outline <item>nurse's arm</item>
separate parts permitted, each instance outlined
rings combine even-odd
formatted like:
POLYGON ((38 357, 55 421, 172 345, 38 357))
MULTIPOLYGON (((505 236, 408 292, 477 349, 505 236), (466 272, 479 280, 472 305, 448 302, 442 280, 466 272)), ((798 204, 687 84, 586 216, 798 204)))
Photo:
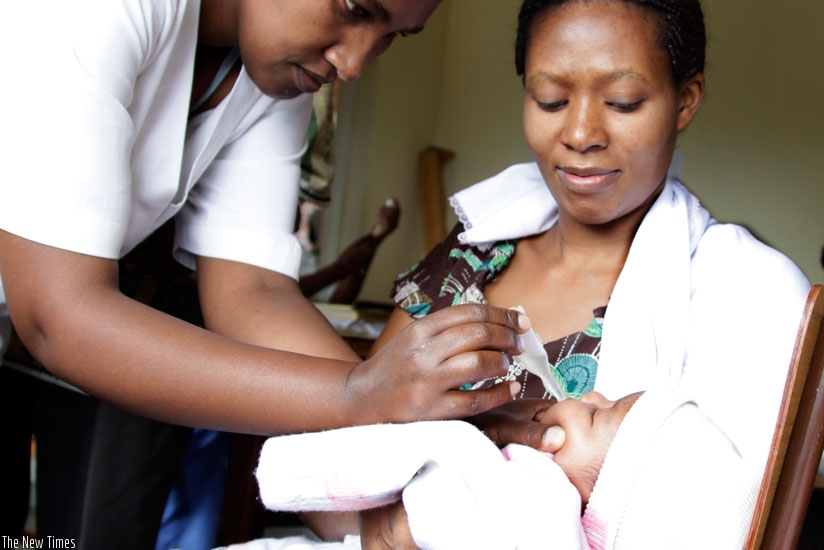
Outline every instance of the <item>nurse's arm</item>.
POLYGON ((122 295, 118 288, 117 262, 76 253, 36 243, 0 230, 0 268, 12 322, 24 345, 53 374, 100 398, 147 417, 179 424, 265 435, 284 432, 328 427, 348 415, 346 380, 356 363, 320 359, 248 345, 174 318, 122 295))
POLYGON ((296 281, 290 277, 267 269, 232 261, 200 257, 197 260, 198 289, 205 326, 210 330, 239 341, 281 350, 354 362, 360 361, 356 353, 339 337, 334 329, 314 305, 304 297, 296 281))
MULTIPOLYGON (((434 314, 404 329, 374 357, 362 363, 319 358, 251 345, 181 321, 124 296, 118 289, 117 262, 46 246, 0 230, 0 267, 11 318, 24 344, 49 371, 93 395, 145 416, 177 424, 263 435, 325 429, 356 424, 464 417, 486 410, 510 399, 507 385, 480 392, 454 391, 467 381, 497 375, 505 368, 501 352, 517 353, 524 321, 512 311, 472 306, 450 307, 447 315, 434 314)), ((246 315, 276 335, 272 345, 284 342, 286 337, 307 338, 317 346, 313 354, 349 354, 330 327, 325 337, 320 319, 302 305, 287 291, 285 299, 274 302, 280 310, 271 317, 278 324, 267 326, 258 310, 270 309, 268 302, 230 308, 237 315, 246 315)), ((205 304, 206 316, 217 330, 236 331, 229 316, 215 321, 212 304, 205 304)), ((240 319, 238 327, 254 324, 240 319)))

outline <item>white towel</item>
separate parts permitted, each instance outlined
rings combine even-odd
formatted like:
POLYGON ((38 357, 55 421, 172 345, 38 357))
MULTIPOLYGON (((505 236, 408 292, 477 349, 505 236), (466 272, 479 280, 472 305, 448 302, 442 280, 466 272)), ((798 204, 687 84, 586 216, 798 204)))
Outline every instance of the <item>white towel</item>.
POLYGON ((493 550, 546 548, 571 549, 587 548, 580 518, 580 496, 550 455, 523 446, 511 445, 501 451, 474 426, 459 420, 366 426, 272 438, 264 444, 256 474, 264 507, 278 511, 334 511, 367 509, 403 499, 414 541, 421 549, 486 549, 493 550))
POLYGON ((282 538, 265 538, 257 539, 243 543, 230 545, 229 547, 220 547, 214 550, 361 550, 360 537, 352 535, 347 535, 343 542, 321 542, 314 538, 301 535, 296 535, 282 538))
POLYGON ((727 549, 742 548, 747 536, 761 472, 753 472, 730 440, 710 419, 703 415, 695 402, 679 392, 666 387, 649 389, 639 398, 624 419, 608 451, 582 521, 592 550, 727 549))
MULTIPOLYGON (((690 260, 702 236, 715 222, 692 194, 674 179, 668 181, 638 230, 624 268, 612 294, 604 324, 604 333, 596 389, 613 398, 643 390, 653 378, 679 378, 686 347, 685 338, 690 306, 690 260), (611 366, 626 357, 633 357, 636 364, 644 367, 628 378, 624 369, 611 366), (655 258, 655 269, 650 269, 650 258, 655 258)), ((450 201, 466 230, 458 236, 461 242, 487 248, 497 241, 534 235, 547 230, 558 220, 558 207, 535 162, 511 166, 498 174, 453 195, 450 201)))
MULTIPOLYGON (((639 226, 623 268, 611 294, 603 326, 603 337, 595 389, 613 400, 663 382, 684 388, 706 414, 730 437, 750 465, 763 469, 772 439, 772 432, 801 312, 811 284, 787 257, 757 240, 739 225, 717 223, 685 186, 670 178, 639 226), (730 399, 728 392, 745 384, 747 398, 730 399)), ((558 208, 535 163, 515 165, 492 177, 455 194, 450 200, 467 229, 459 237, 466 243, 486 247, 497 241, 534 235, 549 228, 557 219, 558 208)))
POLYGON ((557 221, 558 215, 557 205, 535 163, 512 165, 500 173, 456 193, 449 200, 465 229, 458 237, 461 242, 475 244, 485 251, 497 241, 518 238, 539 233, 548 229, 557 221))
MULTIPOLYGON (((580 496, 550 456, 521 445, 509 445, 501 452, 475 427, 460 421, 424 422, 400 425, 376 425, 273 438, 264 444, 257 472, 262 501, 268 509, 280 511, 307 511, 360 510, 403 498, 415 543, 424 550, 586 549, 719 548, 739 547, 747 533, 758 476, 752 476, 732 442, 698 410, 694 402, 666 386, 648 390, 628 413, 609 450, 582 521, 580 496)), ((341 550, 360 547, 355 536, 341 543, 321 543, 302 538, 260 540, 237 547, 246 550, 341 550)))

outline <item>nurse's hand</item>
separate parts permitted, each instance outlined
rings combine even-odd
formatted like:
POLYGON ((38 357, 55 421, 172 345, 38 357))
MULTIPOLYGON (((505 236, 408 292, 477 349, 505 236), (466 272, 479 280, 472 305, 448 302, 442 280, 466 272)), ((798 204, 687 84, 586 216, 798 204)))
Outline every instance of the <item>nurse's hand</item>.
POLYGON ((519 335, 529 329, 529 319, 514 310, 473 304, 447 308, 413 321, 403 312, 394 314, 378 344, 376 353, 352 370, 347 386, 350 413, 358 416, 352 419, 353 424, 463 418, 475 415, 506 402, 519 390, 519 383, 499 384, 489 389, 466 391, 458 389, 463 385, 507 373, 509 361, 505 354, 519 354, 524 346, 519 335))
POLYGON ((543 424, 540 419, 547 410, 556 403, 555 399, 547 399, 527 398, 525 399, 513 400, 491 410, 466 419, 480 429, 497 445, 502 448, 511 443, 522 444, 546 452, 556 453, 563 445, 565 441, 565 432, 560 426, 543 424))

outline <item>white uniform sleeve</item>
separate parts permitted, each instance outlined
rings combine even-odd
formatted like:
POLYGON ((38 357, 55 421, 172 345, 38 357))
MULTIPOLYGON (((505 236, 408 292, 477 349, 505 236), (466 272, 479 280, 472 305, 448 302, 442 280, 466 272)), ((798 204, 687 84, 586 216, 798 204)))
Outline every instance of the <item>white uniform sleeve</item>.
POLYGON ((110 0, 90 0, 78 1, 46 0, 35 2, 13 2, 4 4, 0 35, 1 48, 7 53, 5 71, 12 80, 5 83, 0 91, 0 118, 2 125, 0 196, 0 227, 23 237, 56 247, 102 257, 119 258, 132 207, 130 164, 136 125, 128 110, 133 98, 134 82, 150 59, 157 44, 178 21, 177 2, 141 0, 126 2, 110 0))
POLYGON ((194 255, 232 260, 265 268, 297 278, 302 250, 294 234, 300 174, 300 160, 306 149, 306 136, 312 106, 311 95, 303 95, 292 100, 275 102, 236 140, 226 145, 194 187, 177 219, 175 257, 185 265, 194 268, 194 255))

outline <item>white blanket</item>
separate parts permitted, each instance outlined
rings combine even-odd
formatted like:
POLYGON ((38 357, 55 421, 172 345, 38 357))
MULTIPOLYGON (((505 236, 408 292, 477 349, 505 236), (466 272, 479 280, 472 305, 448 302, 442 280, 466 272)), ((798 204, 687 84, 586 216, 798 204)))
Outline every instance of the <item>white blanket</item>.
MULTIPOLYGON (((399 425, 378 425, 272 438, 264 444, 256 474, 263 504, 267 509, 283 511, 328 511, 361 510, 403 499, 415 543, 424 550, 594 549, 737 548, 745 541, 758 482, 730 440, 686 397, 664 385, 647 391, 636 403, 620 427, 611 446, 583 518, 579 494, 549 455, 515 444, 500 451, 476 428, 459 421, 423 422, 399 425)), ((361 547, 356 536, 339 543, 322 543, 300 538, 258 540, 241 547, 245 550, 334 550, 361 547)))
MULTIPOLYGON (((627 259, 609 301, 603 327, 602 347, 595 389, 613 400, 648 387, 660 380, 683 388, 734 442, 748 462, 760 469, 765 464, 801 312, 811 285, 798 268, 782 254, 758 241, 743 227, 717 223, 684 186, 670 179, 639 227, 627 259)), ((453 196, 450 200, 466 229, 459 238, 464 242, 484 247, 500 240, 523 237, 545 231, 557 221, 557 206, 535 163, 518 164, 453 196)))
POLYGON ((466 548, 495 550, 545 548, 548 540, 555 548, 569 549, 587 548, 580 520, 581 503, 579 494, 549 455, 518 445, 511 445, 501 451, 475 427, 460 420, 367 426, 272 438, 264 444, 256 474, 263 504, 270 510, 293 511, 329 511, 362 510, 394 502, 402 497, 415 543, 422 549, 455 549, 466 548), (514 533, 509 527, 514 518, 519 528, 514 533), (559 526, 549 530, 549 523, 559 526))

